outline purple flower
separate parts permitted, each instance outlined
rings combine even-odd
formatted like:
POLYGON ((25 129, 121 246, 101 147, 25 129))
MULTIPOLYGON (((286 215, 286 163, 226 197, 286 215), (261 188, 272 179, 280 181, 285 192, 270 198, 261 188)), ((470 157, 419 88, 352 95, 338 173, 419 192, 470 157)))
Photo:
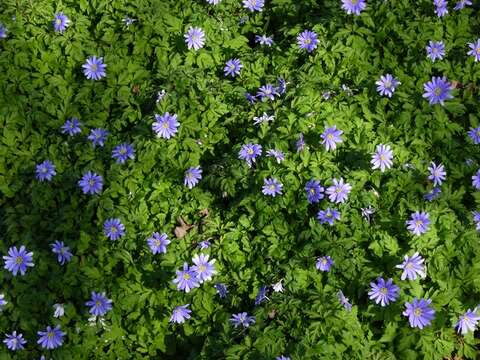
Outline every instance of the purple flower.
POLYGON ((446 15, 448 13, 447 2, 446 0, 434 0, 435 12, 435 13, 438 17, 442 17, 446 15))
POLYGON ((58 262, 63 266, 65 262, 69 262, 71 260, 72 254, 70 251, 69 247, 66 247, 62 241, 55 241, 52 245, 51 243, 52 249, 53 254, 57 254, 57 258, 58 262))
POLYGON ((217 293, 221 299, 226 297, 228 292, 227 289, 226 285, 221 283, 218 283, 214 285, 215 290, 216 289, 217 293))
POLYGON ((0 25, 0 39, 3 39, 7 37, 7 34, 8 30, 1 22, 0 25))
POLYGON ((77 118, 73 117, 73 118, 67 120, 63 126, 62 127, 62 133, 72 136, 81 132, 81 124, 77 118))
POLYGON ((97 174, 90 171, 88 171, 88 172, 84 174, 82 178, 78 183, 82 190, 84 194, 98 194, 102 191, 103 185, 103 180, 102 176, 98 175, 97 174))
POLYGON ((480 144, 480 127, 476 127, 478 128, 471 128, 469 132, 468 133, 469 136, 472 140, 474 144, 480 144))
POLYGON ((93 147, 97 146, 103 147, 107 137, 108 133, 108 131, 104 129, 98 128, 94 129, 91 129, 89 136, 86 138, 92 142, 93 147))
POLYGON ((264 45, 269 46, 269 47, 273 45, 273 38, 272 36, 260 35, 256 35, 255 38, 255 42, 261 44, 259 45, 264 45))
POLYGON ((473 4, 472 3, 470 0, 459 0, 456 4, 454 8, 454 10, 458 11, 459 10, 463 9, 465 6, 469 6, 473 4))
POLYGON ((425 300, 423 299, 414 298, 412 303, 405 303, 406 310, 402 314, 409 318, 409 322, 411 327, 417 327, 421 329, 429 325, 434 318, 435 311, 430 307, 431 301, 430 299, 425 300))
POLYGON ((42 348, 47 349, 54 349, 61 346, 63 343, 63 338, 66 334, 60 330, 60 325, 58 325, 54 328, 49 327, 48 325, 45 331, 39 331, 36 333, 40 336, 37 342, 42 348))
POLYGON ((199 181, 202 177, 202 170, 199 165, 198 167, 191 167, 185 172, 184 185, 191 189, 198 184, 199 181))
POLYGON ((240 72, 243 67, 239 59, 234 58, 227 61, 225 65, 224 70, 225 76, 230 76, 235 77, 235 76, 240 74, 240 72))
POLYGON ((23 350, 26 343, 26 341, 23 337, 23 334, 19 333, 18 336, 16 331, 12 331, 14 332, 11 334, 6 334, 6 338, 3 341, 9 350, 15 351, 19 350, 23 350))
POLYGON ((427 47, 426 45, 427 57, 430 58, 434 63, 436 59, 442 60, 445 55, 445 46, 443 42, 441 41, 436 42, 432 41, 429 41, 429 45, 427 47))
POLYGON ((423 278, 426 276, 424 264, 424 260, 417 251, 412 257, 405 255, 403 264, 397 265, 396 264, 396 268, 403 269, 402 275, 401 276, 401 280, 405 280, 407 278, 410 280, 416 280, 418 274, 423 278))
POLYGON ((314 32, 309 30, 305 30, 297 36, 297 42, 300 49, 303 49, 310 53, 311 52, 316 48, 318 43, 317 34, 314 32))
POLYGON ((251 324, 255 324, 255 320, 256 321, 254 316, 250 316, 245 312, 244 312, 236 314, 232 314, 232 318, 230 320, 233 324, 236 329, 239 325, 245 328, 249 327, 251 324))
POLYGON ((337 129, 335 125, 331 127, 326 129, 321 135, 322 140, 321 142, 325 147, 327 151, 334 150, 336 149, 336 143, 340 143, 344 140, 340 137, 343 133, 343 131, 337 129))
POLYGON ((215 259, 209 260, 209 254, 199 254, 201 255, 196 254, 192 259, 193 265, 190 269, 194 271, 196 274, 197 279, 200 284, 207 281, 211 280, 213 275, 217 273, 214 264, 216 260, 215 259))
POLYGON ((4 268, 9 270, 15 277, 19 271, 23 277, 28 267, 34 267, 33 258, 33 252, 27 252, 26 248, 22 245, 19 250, 14 246, 9 248, 8 252, 8 256, 3 256, 4 261, 5 259, 5 264, 4 268))
POLYGON ((480 231, 480 212, 476 211, 475 211, 471 214, 473 214, 473 219, 476 224, 476 230, 479 231, 480 231))
POLYGON ((324 189, 321 185, 321 183, 317 180, 311 179, 313 180, 308 181, 305 186, 305 190, 308 202, 311 204, 319 202, 320 200, 324 198, 324 189))
POLYGON ((329 197, 329 201, 337 203, 341 203, 345 202, 348 198, 348 194, 349 194, 352 188, 348 183, 344 183, 343 177, 339 179, 341 180, 338 180, 334 178, 332 181, 333 183, 334 184, 326 189, 326 193, 329 197))
POLYGON ((255 11, 262 11, 262 9, 264 5, 264 0, 243 0, 243 7, 247 9, 252 12, 255 11))
POLYGON ((36 178, 40 181, 51 181, 52 177, 56 175, 55 166, 51 161, 47 160, 45 160, 45 161, 37 165, 36 166, 36 178))
POLYGON ((258 291, 257 295, 256 295, 254 304, 256 305, 260 305, 263 302, 269 299, 268 298, 266 295, 267 289, 267 287, 265 286, 261 286, 258 291))
POLYGON ((201 28, 197 27, 189 27, 189 28, 186 34, 184 35, 186 44, 187 44, 188 49, 192 49, 192 48, 196 51, 203 47, 205 44, 205 34, 203 30, 201 28))
POLYGON ((472 176, 472 183, 473 187, 477 190, 480 190, 480 168, 474 176, 472 176))
POLYGON ((279 150, 274 149, 270 149, 266 152, 266 156, 269 157, 274 157, 279 165, 284 159, 285 161, 285 156, 283 152, 279 150))
POLYGON ((304 137, 303 133, 300 133, 298 137, 298 139, 296 143, 296 148, 297 152, 300 152, 304 150, 306 143, 305 145, 304 137))
POLYGON ((280 77, 278 77, 277 80, 277 87, 276 89, 278 94, 281 95, 285 94, 286 92, 287 84, 288 84, 284 78, 280 77))
POLYGON ((177 277, 173 281, 174 284, 177 284, 177 290, 184 290, 187 294, 192 289, 199 286, 197 275, 192 268, 189 268, 188 264, 184 262, 183 270, 176 270, 177 277))
POLYGON ((368 294, 370 299, 376 302, 376 304, 380 304, 382 307, 387 305, 391 302, 393 302, 397 300, 399 293, 399 287, 393 283, 393 281, 391 278, 386 281, 380 277, 377 279, 377 283, 370 282, 371 290, 368 294))
POLYGON ((261 156, 262 152, 262 146, 258 144, 255 144, 249 143, 242 146, 239 152, 239 158, 246 161, 248 166, 251 167, 253 162, 255 162, 257 157, 261 156))
POLYGON ((206 240, 202 241, 198 244, 198 246, 201 250, 209 248, 211 245, 210 241, 206 240))
POLYGON ((171 242, 172 241, 168 240, 167 234, 164 233, 160 235, 157 231, 152 234, 152 237, 147 239, 147 242, 149 247, 153 255, 160 253, 166 253, 167 249, 166 250, 167 245, 171 243, 171 242))
POLYGON ((70 21, 68 17, 62 12, 59 13, 54 16, 53 24, 54 28, 54 30, 57 32, 63 33, 69 25, 70 21))
POLYGON ((287 356, 282 356, 284 355, 276 357, 276 360, 291 360, 291 358, 287 356))
POLYGON ((222 0, 206 0, 209 4, 216 5, 222 0))
POLYGON ((444 100, 452 99, 453 97, 451 94, 452 86, 447 80, 445 76, 441 78, 439 77, 432 77, 431 81, 424 84, 424 88, 425 92, 423 95, 423 97, 428 99, 430 105, 433 105, 439 103, 444 106, 444 100))
POLYGON ((407 227, 407 229, 415 235, 419 236, 420 235, 428 231, 429 225, 430 225, 429 214, 425 212, 420 212, 416 211, 418 212, 413 213, 411 217, 411 219, 406 221, 407 227))
POLYGON ((474 332, 477 325, 477 324, 480 319, 480 315, 477 313, 477 309, 475 308, 473 312, 469 308, 465 314, 461 315, 458 321, 455 326, 457 329, 458 333, 462 333, 464 335, 468 333, 470 331, 474 332))
POLYGON ((377 146, 376 151, 372 156, 371 164, 373 165, 371 169, 378 169, 378 168, 383 172, 387 169, 391 168, 392 164, 393 153, 390 147, 391 146, 381 144, 377 146))
POLYGON ((274 88, 271 84, 267 84, 263 86, 261 86, 258 90, 257 95, 261 100, 266 99, 274 100, 275 99, 275 95, 278 95, 276 88, 274 88))
POLYGON ((336 209, 332 209, 328 208, 325 210, 320 210, 317 215, 317 219, 319 220, 320 224, 324 224, 327 223, 331 226, 333 226, 334 222, 334 220, 340 220, 340 214, 336 209))
POLYGON ((138 21, 135 19, 133 19, 129 17, 126 17, 122 19, 122 21, 126 27, 128 27, 132 25, 135 21, 138 21))
POLYGON ((265 195, 269 195, 274 197, 278 194, 279 195, 283 194, 282 193, 283 184, 279 183, 277 179, 273 178, 265 178, 264 180, 264 184, 262 188, 262 193, 265 195))
POLYGON ((343 9, 348 13, 346 14, 351 14, 360 15, 360 12, 364 10, 366 8, 366 4, 365 0, 342 0, 342 9, 343 9))
POLYGON ((156 120, 152 125, 152 128, 158 138, 162 138, 169 139, 175 135, 178 131, 178 128, 180 124, 177 120, 177 115, 175 114, 170 115, 168 111, 161 116, 157 114, 154 115, 156 120))
POLYGON ((349 301, 349 299, 345 297, 342 291, 338 291, 337 296, 341 304, 347 311, 351 311, 352 307, 352 305, 349 301))
POLYGON ((333 263, 333 261, 330 256, 322 256, 317 259, 316 265, 316 269, 317 269, 324 272, 329 272, 333 263))
POLYGON ((109 311, 112 309, 112 300, 108 299, 105 294, 106 293, 97 293, 93 290, 91 293, 91 299, 85 303, 85 305, 90 307, 89 312, 90 313, 95 316, 103 316, 109 311))
POLYGON ((446 171, 444 170, 444 166, 441 164, 437 166, 434 162, 431 162, 431 166, 427 169, 430 171, 430 176, 429 174, 428 179, 434 182, 434 186, 440 185, 442 184, 446 177, 446 171))
POLYGON ((107 65, 103 63, 103 57, 90 56, 82 67, 84 68, 84 73, 87 78, 88 79, 99 80, 107 75, 105 70, 107 66, 107 65))
POLYGON ((477 39, 476 43, 468 43, 469 48, 472 49, 466 54, 474 57, 474 61, 476 62, 480 61, 480 38, 478 39, 477 39))
POLYGON ((185 322, 185 320, 186 320, 191 318, 190 314, 191 312, 192 311, 187 308, 191 305, 189 304, 185 304, 187 305, 179 306, 175 307, 170 318, 170 322, 175 323, 181 324, 185 322))
POLYGON ((373 207, 372 209, 372 206, 369 205, 369 206, 365 208, 361 208, 361 213, 363 218, 370 222, 371 218, 371 215, 373 215, 375 211, 373 207))
POLYGON ((112 152, 112 159, 116 159, 116 163, 120 164, 124 164, 125 163, 127 159, 133 159, 135 158, 135 154, 133 146, 130 144, 124 143, 115 147, 112 152))
POLYGON ((246 94, 245 92, 245 96, 248 102, 252 105, 256 102, 256 96, 252 95, 251 94, 247 92, 246 94))
POLYGON ((399 81, 390 74, 386 74, 385 76, 380 76, 380 80, 376 81, 377 89, 380 95, 384 96, 384 95, 390 98, 391 98, 398 85, 401 84, 399 81))
POLYGON ((113 241, 114 241, 120 238, 125 235, 125 227, 118 218, 110 218, 105 221, 103 227, 104 233, 106 237, 113 241))
POLYGON ((440 187, 434 187, 431 191, 424 195, 424 199, 431 202, 432 201, 438 197, 441 192, 441 191, 440 187))

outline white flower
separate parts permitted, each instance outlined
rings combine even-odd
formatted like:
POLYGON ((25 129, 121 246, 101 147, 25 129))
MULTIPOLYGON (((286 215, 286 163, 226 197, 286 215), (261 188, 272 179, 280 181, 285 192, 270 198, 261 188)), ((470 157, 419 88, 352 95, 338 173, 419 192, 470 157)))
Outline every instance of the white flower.
POLYGON ((254 117, 254 125, 257 125, 266 122, 273 121, 275 120, 275 116, 274 115, 270 116, 266 113, 264 112, 262 116, 258 117, 254 117))
POLYGON ((166 91, 162 89, 162 90, 157 92, 157 97, 156 102, 159 103, 166 95, 166 91))
POLYGON ((64 309, 64 305, 62 304, 56 303, 58 304, 54 304, 53 307, 55 310, 54 315, 52 315, 56 318, 62 317, 63 316, 65 311, 64 309))
POLYGON ((282 284, 282 280, 281 280, 276 283, 272 285, 272 287, 275 293, 276 292, 280 292, 282 293, 284 289, 283 285, 282 284))

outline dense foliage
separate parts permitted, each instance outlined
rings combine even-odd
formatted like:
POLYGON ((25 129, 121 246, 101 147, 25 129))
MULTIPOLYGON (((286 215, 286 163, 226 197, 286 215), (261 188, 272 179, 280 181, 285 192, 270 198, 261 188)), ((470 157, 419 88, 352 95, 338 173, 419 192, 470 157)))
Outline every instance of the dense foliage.
POLYGON ((239 0, 223 0, 215 5, 202 0, 98 0, 26 1, 2 0, 0 21, 8 31, 0 41, 0 156, 0 254, 5 257, 12 246, 33 252, 33 263, 23 275, 0 270, 0 292, 7 302, 0 314, 0 334, 23 333, 26 349, 13 352, 2 343, 1 359, 33 359, 45 355, 47 359, 273 359, 283 354, 295 359, 408 359, 475 358, 478 353, 478 332, 458 333, 455 328, 460 316, 480 303, 480 243, 472 213, 478 208, 480 193, 471 182, 480 164, 479 146, 466 133, 479 125, 480 63, 466 53, 480 35, 479 1, 456 11, 448 3, 448 14, 439 17, 431 0, 370 0, 360 15, 345 13, 340 0, 267 0, 261 11, 248 11, 239 0), (177 289, 175 273, 198 254, 210 254, 217 274, 188 293, 177 289), (352 188, 345 203, 334 204, 326 197, 310 205, 304 187, 313 178, 326 189, 342 177, 352 188), (430 299, 436 317, 423 329, 411 328, 404 307, 414 299, 430 299), (380 277, 391 278, 399 288, 399 298, 383 307, 369 299, 370 284, 380 277), (424 85, 434 77, 446 77, 454 89, 444 104, 431 104, 423 97, 424 85), (417 251, 425 261, 426 276, 402 280, 398 265, 417 251), (177 115, 178 131, 168 139, 156 136, 151 125, 166 112, 177 115), (37 333, 58 324, 65 334, 62 345, 53 350, 43 350, 37 333), (379 144, 389 145, 394 155, 391 169, 372 169, 371 159, 379 144), (93 290, 112 300, 112 309, 95 319, 88 309, 93 290), (446 178, 431 202, 424 198, 434 187, 428 169, 432 161, 445 167, 446 178), (244 93, 255 95, 262 85, 282 86, 282 78, 287 82, 285 93, 250 103, 244 93), (103 58, 107 76, 88 80, 82 67, 91 56, 103 58), (103 189, 96 194, 85 194, 78 182, 89 171, 103 177, 103 189), (416 236, 405 225, 416 211, 429 214, 429 230, 416 236), (375 83, 385 74, 392 74, 400 83, 391 97, 378 94, 375 83), (205 45, 197 50, 188 48, 184 36, 191 26, 205 31, 205 45), (112 242, 104 233, 104 222, 118 218, 125 227, 125 234, 112 242), (250 165, 238 156, 242 145, 259 143, 264 151, 250 165), (153 254, 146 241, 156 232, 165 233, 170 241, 164 252, 153 254), (344 133, 332 152, 321 143, 324 131, 334 125, 344 133), (312 50, 299 48, 296 37, 307 29, 317 34, 319 44, 312 50), (134 155, 121 164, 111 156, 118 144, 132 144, 134 155), (432 61, 425 50, 430 41, 444 41, 445 57, 432 61), (284 185, 279 195, 269 196, 262 193, 263 180, 272 178, 284 185), (61 265, 51 247, 60 240, 74 255, 61 265), (189 304, 191 318, 179 324, 170 320, 175 307, 189 304), (202 177, 196 186, 184 186, 185 171, 200 165, 202 177), (55 167, 55 175, 40 182, 36 167, 48 159, 55 167), (317 219, 318 211, 336 208, 341 218, 330 225, 317 219), (88 137, 92 129, 107 129, 105 146, 93 146, 88 137), (224 76, 225 62, 236 57, 242 65, 238 76, 224 76), (231 316, 245 311, 256 320, 247 327, 235 326, 231 316), (61 127, 72 117, 81 122, 81 132, 70 136, 61 127), (64 31, 55 31, 54 16, 62 12, 71 20, 64 31), (327 255, 334 262, 328 272, 316 268, 317 259, 327 255), (255 35, 273 35, 273 45, 258 43, 255 35), (270 148, 284 153, 285 160, 264 156, 270 148), (54 317, 54 304, 64 304, 65 315, 54 317), (214 284, 225 284, 229 293, 222 298, 214 284), (349 299, 350 306, 339 300, 339 290, 349 299), (274 118, 254 124, 263 113, 274 118))

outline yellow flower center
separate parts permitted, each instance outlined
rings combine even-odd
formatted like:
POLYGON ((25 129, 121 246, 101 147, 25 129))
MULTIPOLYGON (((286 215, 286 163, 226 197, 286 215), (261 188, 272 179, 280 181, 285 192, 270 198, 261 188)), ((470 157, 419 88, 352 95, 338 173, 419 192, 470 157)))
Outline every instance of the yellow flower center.
POLYGON ((16 264, 22 264, 23 262, 23 258, 21 256, 17 256, 16 259, 16 264))
POLYGON ((388 293, 388 289, 384 287, 380 289, 380 292, 385 295, 388 293))
POLYGON ((422 312, 423 311, 419 308, 416 308, 414 312, 415 316, 421 316, 422 312))
POLYGON ((438 96, 440 95, 442 91, 440 87, 436 87, 434 91, 434 93, 437 97, 438 96))
POLYGON ((189 280, 191 276, 189 275, 191 274, 185 273, 183 276, 184 280, 189 280))

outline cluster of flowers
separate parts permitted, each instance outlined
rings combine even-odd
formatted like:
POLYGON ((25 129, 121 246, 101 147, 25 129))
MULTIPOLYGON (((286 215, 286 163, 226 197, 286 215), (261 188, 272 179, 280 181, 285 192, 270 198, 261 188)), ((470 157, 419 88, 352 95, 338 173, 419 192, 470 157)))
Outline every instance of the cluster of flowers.
MULTIPOLYGON (((38 331, 37 333, 39 337, 37 343, 44 349, 48 350, 57 348, 63 345, 64 339, 66 333, 62 331, 60 325, 56 325, 55 327, 47 326, 45 331, 38 331)), ((96 317, 102 317, 109 311, 112 309, 112 300, 108 299, 104 293, 99 293, 92 291, 90 300, 84 304, 89 307, 89 313, 96 317)), ((13 351, 23 350, 27 342, 22 333, 18 333, 15 329, 11 334, 7 334, 3 341, 7 348, 13 351)), ((54 317, 58 318, 64 315, 64 307, 60 304, 55 304, 54 306, 55 310, 54 317)), ((26 263, 20 255, 18 258, 22 265, 21 267, 23 270, 22 275, 24 275, 26 266, 33 266, 31 260, 26 263)), ((8 302, 4 300, 4 295, 0 293, 0 312, 8 302)), ((28 253, 31 257, 32 253, 28 253)))
MULTIPOLYGON (((422 299, 414 298, 412 302, 406 302, 405 307, 404 316, 408 317, 409 321, 411 327, 417 327, 421 329, 429 325, 435 316, 435 311, 430 305, 432 299, 422 299)), ((387 280, 379 276, 376 282, 370 283, 370 290, 368 293, 370 299, 384 307, 397 300, 399 296, 400 288, 394 283, 392 277, 387 280)), ((424 260, 417 252, 412 256, 405 255, 403 263, 396 266, 397 268, 402 269, 401 280, 416 280, 419 275, 422 279, 426 277, 426 269, 424 264, 424 260)), ((473 311, 468 309, 466 313, 461 316, 455 326, 458 332, 465 334, 469 331, 474 331, 480 319, 480 308, 476 307, 473 311)), ((329 272, 334 263, 330 256, 322 256, 317 259, 316 268, 320 271, 329 272)), ((340 291, 339 298, 346 309, 350 310, 352 306, 340 291)))
MULTIPOLYGON (((191 259, 194 265, 190 266, 185 262, 183 266, 183 270, 176 270, 177 277, 172 282, 177 285, 177 289, 185 291, 186 293, 190 292, 193 288, 199 287, 203 283, 211 280, 213 275, 217 273, 214 264, 216 260, 215 259, 209 260, 209 254, 197 254, 191 259)), ((189 319, 191 311, 188 308, 190 304, 184 304, 186 305, 178 306, 174 309, 169 322, 179 323, 183 323, 185 319, 189 319)), ((226 295, 226 287, 222 284, 216 284, 217 291, 221 294, 222 297, 226 295)))

